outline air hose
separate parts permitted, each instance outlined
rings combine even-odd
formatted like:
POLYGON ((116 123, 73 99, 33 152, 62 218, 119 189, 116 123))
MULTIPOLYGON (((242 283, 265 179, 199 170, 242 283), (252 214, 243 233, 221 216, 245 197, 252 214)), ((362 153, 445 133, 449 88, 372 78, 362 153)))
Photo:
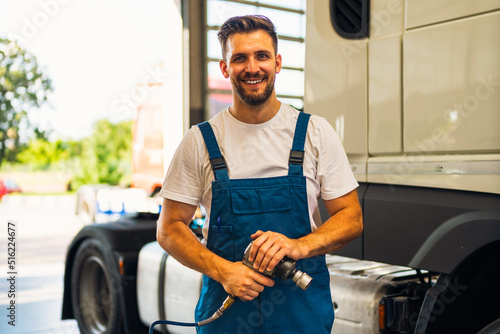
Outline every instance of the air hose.
POLYGON ((231 307, 235 301, 235 297, 233 295, 229 295, 224 301, 219 309, 209 318, 198 322, 190 323, 180 322, 165 320, 158 320, 152 323, 149 330, 149 334, 153 334, 153 330, 155 326, 160 324, 180 326, 187 327, 199 327, 208 324, 221 317, 225 311, 231 307))

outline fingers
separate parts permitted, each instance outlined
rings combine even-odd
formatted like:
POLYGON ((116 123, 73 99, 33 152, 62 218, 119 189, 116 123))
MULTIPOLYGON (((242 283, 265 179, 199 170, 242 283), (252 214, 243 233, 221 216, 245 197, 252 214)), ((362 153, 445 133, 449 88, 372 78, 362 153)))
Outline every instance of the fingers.
POLYGON ((260 230, 257 231, 253 234, 251 236, 252 240, 256 239, 257 238, 263 234, 264 234, 264 232, 260 230))
POLYGON ((269 255, 273 253, 266 254, 266 255, 259 268, 259 271, 263 272, 261 271, 267 270, 272 271, 281 261, 287 254, 286 250, 282 248, 280 248, 272 257, 269 255))
POLYGON ((259 230, 257 232, 251 235, 252 241, 253 239, 253 244, 249 254, 249 259, 250 261, 254 261, 261 244, 267 240, 267 236, 266 235, 265 236, 263 231, 259 230))
MULTIPOLYGON (((274 280, 270 278, 252 271, 253 275, 252 277, 255 282, 262 286, 262 290, 263 290, 264 286, 270 287, 274 286, 274 280)), ((262 291, 258 291, 261 292, 263 292, 262 291)))
POLYGON ((242 294, 240 298, 247 301, 252 300, 258 296, 262 292, 266 286, 271 287, 274 285, 274 281, 267 277, 252 271, 251 279, 248 285, 246 285, 244 290, 241 290, 242 294))
POLYGON ((293 239, 290 239, 279 233, 269 231, 265 232, 259 230, 252 235, 253 243, 249 253, 249 261, 254 263, 254 267, 255 271, 242 264, 241 262, 231 263, 225 272, 225 278, 221 282, 228 293, 236 296, 244 300, 252 300, 262 292, 265 286, 274 286, 274 280, 259 273, 263 273, 267 270, 272 271, 279 262, 286 256, 296 260, 300 259, 300 251, 298 250, 299 242, 293 239))
POLYGON ((241 284, 237 289, 236 296, 245 301, 252 300, 258 296, 264 289, 264 286, 258 284, 254 281, 252 279, 248 279, 241 282, 241 284))
POLYGON ((245 301, 253 300, 255 298, 263 291, 266 286, 270 287, 274 285, 274 281, 271 279, 258 273, 247 267, 240 262, 231 263, 231 270, 227 274, 225 279, 222 283, 227 293, 234 295, 245 301))
POLYGON ((275 244, 271 244, 270 242, 266 242, 260 247, 258 252, 255 258, 254 264, 254 268, 258 271, 263 272, 267 269, 271 271, 277 263, 281 260, 284 255, 278 259, 280 250, 280 246, 275 244))
POLYGON ((254 262, 254 268, 262 273, 266 270, 272 271, 277 264, 286 256, 292 257, 293 256, 295 241, 286 237, 279 233, 269 231, 265 232, 259 230, 251 236, 254 239, 252 247, 249 254, 249 260, 254 262))

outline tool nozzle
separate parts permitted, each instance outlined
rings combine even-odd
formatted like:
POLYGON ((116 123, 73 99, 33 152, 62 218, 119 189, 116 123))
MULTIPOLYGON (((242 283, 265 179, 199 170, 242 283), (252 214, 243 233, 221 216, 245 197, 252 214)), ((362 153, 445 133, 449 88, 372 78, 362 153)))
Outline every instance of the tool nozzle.
POLYGON ((292 278, 293 282, 295 282, 297 286, 301 288, 302 290, 306 290, 309 286, 311 284, 312 278, 307 274, 299 270, 298 269, 292 278))

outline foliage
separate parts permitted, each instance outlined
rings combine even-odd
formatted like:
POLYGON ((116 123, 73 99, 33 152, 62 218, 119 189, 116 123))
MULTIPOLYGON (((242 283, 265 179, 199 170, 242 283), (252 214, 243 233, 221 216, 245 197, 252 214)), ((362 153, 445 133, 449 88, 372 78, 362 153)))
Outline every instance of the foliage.
POLYGON ((47 139, 49 134, 29 122, 29 114, 38 111, 47 101, 48 97, 52 90, 51 80, 40 70, 36 57, 25 50, 15 41, 0 37, 0 167, 4 161, 11 166, 20 164, 32 171, 48 170, 64 168, 73 172, 74 176, 71 186, 75 189, 82 184, 97 183, 105 183, 116 185, 131 177, 132 120, 114 124, 106 120, 101 120, 95 123, 92 135, 80 141, 65 141, 59 140, 51 141, 47 139), (25 133, 24 137, 19 135, 25 133))
POLYGON ((50 141, 46 139, 34 137, 18 155, 16 163, 7 162, 0 168, 4 171, 23 171, 27 172, 46 171, 62 171, 71 173, 73 177, 67 189, 77 189, 80 185, 103 183, 114 185, 120 184, 126 185, 130 182, 131 176, 132 126, 132 121, 126 121, 115 124, 105 120, 100 120, 94 124, 93 134, 88 137, 78 141, 72 140, 64 141, 60 140, 50 141))
POLYGON ((74 190, 83 184, 104 183, 114 185, 118 184, 128 177, 130 177, 131 169, 132 129, 132 121, 126 121, 115 124, 111 123, 107 120, 100 120, 95 125, 94 131, 92 135, 81 141, 79 146, 80 156, 78 165, 75 171, 75 176, 71 185, 74 190))
POLYGON ((29 166, 31 170, 47 170, 54 166, 55 163, 63 161, 68 161, 70 157, 74 157, 77 150, 78 143, 70 142, 64 142, 60 139, 52 142, 50 142, 42 138, 37 138, 30 141, 25 149, 20 152, 17 157, 17 161, 22 164, 29 166))
POLYGON ((47 100, 48 95, 52 90, 51 80, 40 69, 36 57, 18 45, 16 41, 0 38, 0 166, 4 160, 11 161, 16 161, 17 154, 23 146, 19 133, 21 129, 34 131, 37 137, 42 137, 46 134, 39 130, 29 122, 28 114, 37 111, 47 100))

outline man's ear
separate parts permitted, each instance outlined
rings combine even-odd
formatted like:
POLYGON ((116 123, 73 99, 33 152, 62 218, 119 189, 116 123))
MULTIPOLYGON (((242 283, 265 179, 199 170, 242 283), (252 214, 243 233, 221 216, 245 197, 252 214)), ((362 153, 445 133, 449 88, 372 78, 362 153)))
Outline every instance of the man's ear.
POLYGON ((224 58, 219 61, 219 64, 221 71, 225 78, 229 78, 229 74, 227 70, 227 64, 224 58))
POLYGON ((282 67, 282 58, 281 54, 277 54, 276 57, 276 68, 275 72, 276 74, 280 72, 282 67))

